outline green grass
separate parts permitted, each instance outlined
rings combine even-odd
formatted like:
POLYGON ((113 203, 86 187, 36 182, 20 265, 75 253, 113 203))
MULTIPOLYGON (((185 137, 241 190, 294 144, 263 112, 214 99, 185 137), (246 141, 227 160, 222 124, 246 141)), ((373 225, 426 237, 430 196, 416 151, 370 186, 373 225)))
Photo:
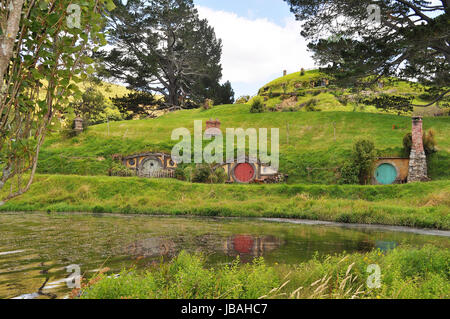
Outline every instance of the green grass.
MULTIPOLYGON (((293 73, 276 79, 265 85, 259 90, 258 95, 262 96, 271 97, 265 103, 268 108, 275 106, 281 102, 281 98, 278 94, 291 93, 295 93, 299 96, 297 105, 304 103, 305 99, 309 99, 313 98, 319 101, 318 108, 323 111, 351 111, 353 110, 377 113, 381 112, 373 106, 357 105, 353 99, 357 96, 348 88, 344 88, 333 85, 332 80, 329 87, 318 87, 312 88, 308 86, 297 86, 307 84, 313 81, 317 82, 325 78, 331 79, 333 78, 316 70, 309 70, 303 75, 299 72, 293 73), (337 97, 331 93, 351 98, 347 103, 341 103, 337 97), (274 94, 273 98, 268 94, 274 94)), ((419 95, 424 92, 425 87, 421 85, 416 84, 406 81, 402 81, 391 78, 391 82, 384 78, 384 87, 379 89, 376 85, 371 91, 367 90, 361 93, 362 98, 371 95, 385 94, 394 95, 410 96, 414 97, 413 104, 428 104, 427 101, 420 100, 419 95)), ((422 112, 421 107, 414 110, 422 112)))
MULTIPOLYGON (((337 182, 336 168, 348 160, 353 145, 356 140, 362 138, 371 138, 382 155, 397 156, 402 154, 402 140, 404 135, 411 131, 411 117, 357 112, 307 112, 250 114, 250 105, 222 105, 206 111, 200 110, 183 110, 155 119, 115 122, 100 125, 90 127, 88 131, 73 139, 63 139, 57 134, 48 137, 41 152, 38 167, 38 173, 48 174, 106 175, 112 162, 111 155, 116 154, 128 155, 146 151, 165 152, 170 153, 172 148, 178 141, 171 141, 172 130, 181 127, 186 127, 193 133, 194 120, 203 120, 203 126, 209 118, 217 118, 221 120, 223 128, 280 128, 280 171, 290 175, 289 183, 309 183, 332 184, 337 182), (336 141, 334 137, 334 122, 336 126, 336 141), (394 124, 400 129, 393 130, 394 124), (289 124, 289 137, 286 131, 289 124)), ((435 129, 439 152, 430 159, 430 177, 434 180, 450 179, 450 116, 424 119, 424 129, 435 129)))
MULTIPOLYGON (((0 206, 0 211, 84 212, 105 213, 122 213, 240 217, 262 217, 295 218, 353 223, 379 224, 441 229, 450 229, 450 181, 383 186, 291 185, 218 185, 192 184, 175 180, 162 180, 133 178, 38 175, 29 192, 0 206)), ((6 184, 2 196, 10 188, 6 184)))
POLYGON ((231 265, 220 266, 215 269, 206 266, 204 257, 183 252, 169 263, 157 265, 143 273, 132 270, 123 271, 118 278, 108 277, 104 274, 96 275, 78 292, 83 299, 252 299, 260 298, 321 299, 348 299, 352 298, 371 299, 404 299, 425 298, 448 299, 450 295, 449 266, 450 254, 449 250, 442 250, 432 246, 426 246, 422 248, 398 248, 385 254, 377 250, 369 253, 331 256, 321 259, 316 258, 308 262, 293 266, 279 265, 267 266, 262 259, 255 259, 252 264, 240 265, 238 260, 231 265), (381 268, 380 287, 368 287, 367 282, 372 273, 368 271, 368 266, 376 264, 381 268))

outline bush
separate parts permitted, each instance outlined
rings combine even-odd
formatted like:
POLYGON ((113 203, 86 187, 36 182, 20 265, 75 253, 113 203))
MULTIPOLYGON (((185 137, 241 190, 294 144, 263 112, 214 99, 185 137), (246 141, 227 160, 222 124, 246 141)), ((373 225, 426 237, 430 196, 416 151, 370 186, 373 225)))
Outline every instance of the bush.
POLYGON ((226 183, 227 176, 223 168, 214 164, 198 164, 192 173, 192 182, 197 183, 220 184, 226 183))
POLYGON ((344 165, 341 169, 341 173, 340 184, 355 184, 358 182, 363 185, 369 184, 372 177, 374 166, 376 160, 377 154, 374 143, 371 141, 362 139, 356 142, 354 146, 350 161, 344 165))
POLYGON ((300 105, 300 107, 304 107, 305 111, 310 112, 320 111, 320 109, 316 108, 316 107, 318 103, 317 99, 313 98, 300 105))
MULTIPOLYGON (((431 129, 427 131, 429 132, 424 132, 423 135, 423 142, 424 150, 427 156, 428 156, 436 152, 436 148, 435 131, 431 129)), ((405 156, 409 156, 411 152, 412 146, 412 133, 408 133, 404 136, 403 141, 403 151, 405 156)))
POLYGON ((235 103, 236 104, 245 104, 250 100, 250 96, 246 95, 247 96, 242 96, 237 99, 235 103))
POLYGON ((202 107, 203 110, 207 110, 211 109, 214 105, 214 101, 210 99, 206 99, 203 104, 202 107))
POLYGON ((135 170, 131 169, 127 167, 121 163, 113 162, 109 169, 109 176, 128 177, 135 176, 136 174, 135 170))
POLYGON ((256 97, 252 100, 251 105, 250 112, 253 113, 263 113, 264 111, 264 106, 263 101, 261 97, 256 97))
POLYGON ((340 172, 341 176, 340 177, 340 183, 343 184, 358 184, 359 182, 359 170, 357 166, 355 166, 353 162, 347 162, 349 163, 345 163, 340 172))

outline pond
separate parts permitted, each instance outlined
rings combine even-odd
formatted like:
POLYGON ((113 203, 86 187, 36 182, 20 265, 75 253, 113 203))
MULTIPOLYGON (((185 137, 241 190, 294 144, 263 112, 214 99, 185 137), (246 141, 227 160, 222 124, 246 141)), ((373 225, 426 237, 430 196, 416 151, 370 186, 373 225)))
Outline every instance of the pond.
POLYGON ((116 273, 125 268, 135 267, 143 269, 161 261, 170 259, 182 250, 193 252, 202 252, 208 256, 208 262, 211 266, 232 262, 239 254, 241 262, 250 262, 255 257, 263 256, 267 263, 294 264, 311 259, 316 253, 320 256, 344 252, 366 252, 378 248, 384 250, 403 245, 421 246, 430 243, 447 249, 450 247, 449 232, 435 232, 442 236, 436 236, 365 227, 343 227, 336 225, 313 225, 300 222, 288 223, 278 220, 160 217, 136 215, 20 213, 0 213, 0 298, 64 298, 70 291, 65 280, 70 275, 66 267, 70 265, 79 265, 82 274, 89 278, 99 269, 106 267, 110 268, 110 273, 116 273))

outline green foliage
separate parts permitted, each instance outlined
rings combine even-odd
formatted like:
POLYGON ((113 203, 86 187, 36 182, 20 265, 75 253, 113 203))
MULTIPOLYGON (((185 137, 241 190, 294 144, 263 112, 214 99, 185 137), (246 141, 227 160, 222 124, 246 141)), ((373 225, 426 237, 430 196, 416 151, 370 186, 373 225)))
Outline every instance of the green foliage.
MULTIPOLYGON (((68 0, 51 1, 23 1, 23 7, 13 8, 22 18, 17 26, 18 33, 9 35, 12 39, 12 50, 5 56, 1 53, 0 84, 1 88, 0 103, 1 114, 0 121, 0 143, 1 147, 0 160, 0 189, 10 178, 19 177, 8 198, 18 196, 27 191, 35 173, 35 167, 43 141, 49 130, 54 128, 53 115, 66 113, 70 100, 81 98, 82 93, 77 84, 86 79, 93 70, 91 55, 105 43, 103 28, 108 8, 113 9, 112 0, 84 1, 77 4, 81 10, 79 27, 74 27, 69 21, 67 8, 73 2, 68 0)), ((2 2, 1 21, 2 33, 11 14, 4 14, 3 6, 7 4, 2 2)), ((5 37, 0 36, 0 45, 3 49, 5 37)))
POLYGON ((211 109, 214 105, 214 101, 210 99, 206 99, 203 104, 202 107, 203 110, 207 110, 211 109))
POLYGON ((380 96, 373 99, 366 100, 362 101, 367 105, 375 105, 376 108, 386 111, 392 111, 396 112, 400 115, 401 114, 408 113, 413 111, 413 107, 411 104, 412 98, 410 97, 396 96, 392 96, 384 94, 380 96))
MULTIPOLYGON (((103 176, 39 175, 29 192, 0 206, 0 211, 13 211, 92 212, 96 206, 103 207, 107 213, 128 213, 176 215, 293 218, 368 224, 377 224, 394 225, 422 228, 450 229, 450 217, 448 213, 450 202, 450 181, 381 186, 339 185, 308 185, 300 184, 290 185, 282 184, 260 185, 196 184, 178 181, 174 179, 150 179, 134 177, 127 178, 103 176), (81 189, 90 189, 83 197, 73 196, 81 189)), ((441 161, 438 152, 432 160, 441 161)), ((1 196, 9 189, 7 184, 1 196)), ((82 161, 83 167, 78 168, 82 171, 86 165, 82 161)), ((86 164, 94 165, 93 161, 86 164)))
POLYGON ((369 184, 373 173, 374 165, 376 160, 377 154, 373 141, 361 139, 363 140, 359 140, 355 143, 351 157, 351 161, 347 163, 342 167, 341 172, 341 177, 340 182, 343 184, 352 184, 358 182, 363 185, 369 184))
MULTIPOLYGON (((429 156, 437 151, 436 148, 436 135, 435 130, 431 129, 426 132, 423 133, 423 142, 424 150, 427 156, 429 156)), ((403 152, 405 156, 409 156, 411 152, 412 146, 412 134, 408 133, 404 136, 403 141, 403 152)))
POLYGON ((164 263, 144 274, 140 274, 132 270, 124 271, 116 278, 108 278, 102 274, 94 279, 97 283, 83 290, 81 294, 81 299, 119 299, 123 298, 134 299, 252 299, 259 298, 281 283, 273 268, 265 265, 263 259, 256 259, 250 264, 241 266, 238 259, 233 264, 220 267, 218 269, 206 268, 204 256, 198 255, 191 255, 183 251, 169 263, 164 263))
POLYGON ((215 32, 206 19, 200 19, 192 0, 156 0, 146 1, 142 0, 130 1, 124 4, 121 0, 114 0, 117 8, 111 13, 112 17, 108 22, 108 39, 112 49, 98 54, 99 59, 103 67, 102 76, 126 82, 131 89, 142 92, 151 92, 156 94, 163 95, 166 106, 171 107, 181 107, 201 104, 205 98, 211 98, 230 102, 232 92, 230 83, 222 85, 218 84, 222 76, 222 68, 220 62, 222 51, 222 45, 221 40, 216 38, 215 32), (137 50, 136 43, 141 44, 137 50))
POLYGON ((314 98, 313 98, 300 105, 302 107, 304 107, 305 111, 310 112, 320 111, 321 110, 317 108, 318 100, 314 98))
POLYGON ((264 108, 263 99, 259 97, 256 97, 252 99, 250 110, 251 113, 262 113, 264 112, 264 108))
POLYGON ((246 95, 247 96, 242 96, 237 99, 235 103, 236 104, 245 104, 250 100, 250 96, 246 95))
POLYGON ((82 95, 80 100, 70 103, 69 106, 73 109, 75 113, 83 119, 83 124, 86 126, 96 122, 99 116, 106 108, 106 103, 105 98, 102 93, 93 87, 89 87, 82 95))
POLYGON ((382 28, 377 26, 376 13, 372 15, 365 10, 373 4, 372 0, 351 1, 345 0, 285 0, 291 5, 291 10, 303 25, 302 36, 309 42, 308 46, 318 64, 328 66, 323 71, 335 76, 337 81, 345 83, 356 83, 370 75, 377 76, 397 76, 404 79, 414 78, 423 83, 432 83, 441 87, 448 86, 450 82, 450 63, 448 53, 448 40, 450 36, 448 25, 449 13, 445 11, 443 4, 430 7, 426 1, 408 1, 398 0, 377 2, 378 9, 381 14, 381 20, 382 28), (352 25, 345 25, 345 27, 335 27, 342 21, 353 21, 352 25), (398 29, 398 25, 407 25, 412 27, 398 29), (414 23, 421 19, 424 23, 414 23), (435 43, 440 43, 436 49, 435 43), (372 19, 368 24, 367 18, 372 19))
POLYGON ((112 162, 111 166, 109 170, 109 175, 112 176, 127 177, 136 176, 136 171, 127 167, 121 163, 117 162, 112 162))
POLYGON ((221 184, 222 184, 226 181, 227 177, 223 168, 219 166, 219 167, 215 164, 198 164, 195 168, 192 173, 192 182, 197 183, 221 184))
POLYGON ((129 120, 139 115, 150 116, 154 110, 159 108, 160 104, 151 93, 143 92, 133 92, 125 96, 112 98, 113 103, 123 115, 125 119, 129 120))
POLYGON ((256 258, 251 264, 240 264, 239 257, 230 265, 207 268, 205 256, 191 255, 183 251, 170 262, 163 263, 143 273, 133 270, 123 271, 117 278, 98 275, 91 279, 89 284, 82 289, 80 299, 87 299, 255 299, 259 298, 320 299, 425 299, 433 298, 440 299, 449 298, 450 284, 450 267, 448 262, 450 255, 449 250, 427 245, 421 248, 402 247, 384 253, 378 250, 366 253, 344 254, 320 258, 316 257, 309 261, 296 265, 280 265, 268 266, 262 258, 256 258), (377 264, 381 270, 381 287, 377 288, 366 287, 370 274, 368 266, 377 264))

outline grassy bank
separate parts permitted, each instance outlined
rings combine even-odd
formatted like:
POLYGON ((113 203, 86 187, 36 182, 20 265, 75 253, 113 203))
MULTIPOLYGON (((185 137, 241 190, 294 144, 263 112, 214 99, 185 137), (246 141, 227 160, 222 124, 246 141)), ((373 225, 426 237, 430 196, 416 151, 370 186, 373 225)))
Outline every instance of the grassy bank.
POLYGON ((122 213, 216 216, 296 218, 354 223, 396 225, 425 228, 450 229, 450 181, 445 181, 400 185, 379 186, 295 185, 216 185, 192 184, 175 180, 163 180, 132 178, 67 176, 57 175, 38 175, 29 192, 0 206, 0 211, 24 211, 122 213))
POLYGON ((263 259, 255 259, 252 264, 240 265, 238 260, 231 265, 210 269, 205 266, 205 259, 200 256, 192 256, 183 252, 171 262, 155 266, 143 274, 132 270, 122 272, 118 279, 100 275, 96 276, 80 290, 73 293, 81 293, 81 298, 104 299, 165 299, 169 298, 202 299, 224 299, 289 298, 303 299, 308 298, 337 298, 341 299, 350 298, 450 298, 450 252, 430 246, 426 246, 420 249, 406 248, 396 249, 385 254, 378 251, 362 254, 331 256, 320 260, 316 258, 308 262, 293 266, 280 265, 266 266, 263 259), (380 286, 369 288, 367 282, 376 283, 375 279, 367 278, 374 273, 368 269, 369 265, 378 265, 381 269, 380 286))
MULTIPOLYGON (((223 128, 280 128, 280 171, 289 175, 289 183, 302 183, 335 184, 338 178, 337 169, 348 161, 354 143, 357 139, 368 138, 373 140, 381 156, 402 156, 402 141, 405 134, 411 132, 411 118, 404 116, 355 112, 289 112, 250 114, 250 105, 225 105, 215 107, 210 110, 185 110, 172 113, 156 119, 115 122, 94 126, 80 136, 70 139, 64 139, 58 134, 48 137, 42 150, 38 164, 38 173, 45 174, 106 175, 112 163, 112 154, 128 155, 147 151, 152 152, 171 152, 172 148, 178 141, 171 141, 171 133, 175 128, 186 127, 193 133, 194 120, 203 120, 203 126, 209 118, 219 118, 223 128)), ((432 156, 429 163, 430 177, 434 180, 450 180, 450 117, 425 118, 424 123, 425 129, 433 129, 436 133, 436 141, 439 152, 432 156)))

